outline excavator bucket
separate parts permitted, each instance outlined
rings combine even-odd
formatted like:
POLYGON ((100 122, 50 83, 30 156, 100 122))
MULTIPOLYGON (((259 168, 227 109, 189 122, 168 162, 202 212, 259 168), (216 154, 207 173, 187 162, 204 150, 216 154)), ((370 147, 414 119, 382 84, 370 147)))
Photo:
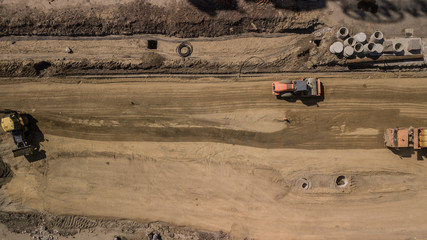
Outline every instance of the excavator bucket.
POLYGON ((12 150, 14 157, 22 156, 25 155, 29 155, 33 154, 34 148, 31 146, 26 146, 21 148, 20 148, 13 150, 12 150))

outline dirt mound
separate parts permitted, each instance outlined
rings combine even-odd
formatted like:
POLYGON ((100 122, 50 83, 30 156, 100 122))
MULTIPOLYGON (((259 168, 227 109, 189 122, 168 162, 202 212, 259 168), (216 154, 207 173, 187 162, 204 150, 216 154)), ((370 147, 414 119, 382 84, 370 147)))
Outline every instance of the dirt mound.
POLYGON ((174 6, 159 6, 153 5, 143 0, 137 0, 129 3, 114 5, 95 5, 54 9, 43 11, 39 9, 22 6, 0 5, 0 36, 15 35, 85 36, 124 35, 143 33, 172 35, 179 37, 197 37, 202 36, 211 37, 225 35, 232 35, 247 32, 310 32, 319 24, 317 11, 307 12, 304 15, 297 11, 282 9, 276 9, 271 5, 260 7, 255 3, 246 3, 237 8, 225 11, 218 11, 213 14, 184 1, 178 3, 174 6))
POLYGON ((122 239, 146 239, 154 234, 159 234, 162 239, 189 239, 212 240, 222 240, 229 239, 229 235, 223 231, 216 232, 200 231, 185 227, 180 227, 169 225, 165 223, 157 222, 145 224, 139 222, 127 220, 120 220, 100 219, 78 216, 53 215, 35 212, 26 213, 12 212, 0 212, 0 223, 5 224, 10 231, 17 233, 24 233, 34 237, 40 237, 36 239, 53 239, 58 236, 72 236, 86 229, 91 232, 96 228, 101 229, 104 231, 118 233, 122 239))

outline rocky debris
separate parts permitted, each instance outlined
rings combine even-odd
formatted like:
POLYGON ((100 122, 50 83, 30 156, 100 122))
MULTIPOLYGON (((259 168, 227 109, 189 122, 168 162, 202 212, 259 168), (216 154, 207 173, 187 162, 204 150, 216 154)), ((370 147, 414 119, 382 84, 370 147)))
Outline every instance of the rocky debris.
POLYGON ((70 54, 74 52, 73 51, 71 48, 67 47, 65 48, 65 52, 70 54))
POLYGON ((179 227, 160 222, 150 223, 146 224, 130 220, 99 219, 81 216, 65 215, 51 215, 46 213, 32 212, 25 213, 13 212, 0 212, 0 223, 5 224, 10 231, 21 234, 28 234, 32 239, 43 240, 56 240, 60 236, 72 236, 82 231, 87 231, 91 233, 98 229, 107 232, 121 233, 114 237, 121 240, 128 239, 137 239, 152 240, 156 236, 156 240, 178 239, 185 240, 189 239, 200 240, 229 240, 229 234, 221 231, 217 232, 200 231, 187 227, 179 227))

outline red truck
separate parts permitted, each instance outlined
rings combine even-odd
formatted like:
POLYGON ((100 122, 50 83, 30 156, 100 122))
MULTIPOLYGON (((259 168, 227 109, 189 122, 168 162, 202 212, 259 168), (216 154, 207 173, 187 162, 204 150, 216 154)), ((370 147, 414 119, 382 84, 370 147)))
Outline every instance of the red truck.
POLYGON ((307 78, 293 81, 287 79, 275 82, 272 83, 272 93, 279 98, 289 98, 297 96, 298 97, 320 97, 322 93, 321 90, 321 84, 319 78, 307 78))
POLYGON ((397 128, 389 128, 385 130, 384 136, 385 146, 391 148, 408 148, 410 147, 416 149, 427 148, 427 127, 415 128, 412 127, 408 128, 401 128, 395 127, 397 128))

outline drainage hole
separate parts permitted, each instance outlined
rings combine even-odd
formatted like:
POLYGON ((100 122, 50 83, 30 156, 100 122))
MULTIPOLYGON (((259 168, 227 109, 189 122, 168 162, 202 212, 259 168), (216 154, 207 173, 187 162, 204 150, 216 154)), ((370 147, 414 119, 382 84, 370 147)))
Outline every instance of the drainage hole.
POLYGON ((348 181, 346 177, 344 176, 341 176, 337 177, 336 181, 336 185, 340 187, 345 187, 348 183, 348 181))

